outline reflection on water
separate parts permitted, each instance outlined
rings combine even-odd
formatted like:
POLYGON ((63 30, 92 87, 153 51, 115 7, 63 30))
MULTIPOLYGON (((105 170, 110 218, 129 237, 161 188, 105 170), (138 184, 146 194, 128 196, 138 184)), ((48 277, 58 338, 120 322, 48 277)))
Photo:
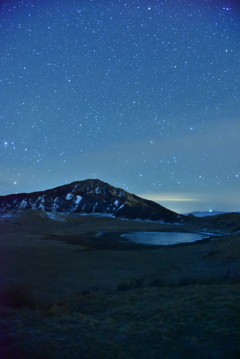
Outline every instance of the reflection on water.
POLYGON ((131 232, 133 233, 122 234, 121 236, 128 239, 133 242, 142 244, 155 245, 173 245, 183 243, 189 243, 201 240, 208 237, 205 236, 201 234, 191 233, 169 232, 131 232))

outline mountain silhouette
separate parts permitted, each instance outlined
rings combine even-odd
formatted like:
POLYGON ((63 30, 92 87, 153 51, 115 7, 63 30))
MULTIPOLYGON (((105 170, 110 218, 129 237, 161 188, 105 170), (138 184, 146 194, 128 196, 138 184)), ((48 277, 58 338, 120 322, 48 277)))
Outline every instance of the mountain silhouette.
POLYGON ((55 213, 65 213, 69 214, 86 213, 98 213, 122 218, 148 220, 160 220, 171 223, 180 221, 184 216, 178 214, 152 201, 141 198, 122 189, 114 187, 98 179, 88 179, 86 180, 73 182, 69 184, 38 192, 13 194, 4 196, 0 196, 0 212, 3 213, 15 212, 21 210, 32 209, 55 213))

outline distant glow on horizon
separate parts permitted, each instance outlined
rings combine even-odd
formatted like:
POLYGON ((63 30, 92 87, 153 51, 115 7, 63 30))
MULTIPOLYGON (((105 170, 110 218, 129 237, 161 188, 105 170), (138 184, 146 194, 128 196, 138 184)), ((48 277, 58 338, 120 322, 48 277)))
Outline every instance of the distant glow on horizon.
POLYGON ((26 1, 2 1, 0 8, 1 41, 0 46, 0 195, 44 190, 81 180, 96 178, 134 194, 140 194, 176 211, 186 212, 202 210, 239 211, 240 183, 240 80, 239 61, 240 57, 239 8, 237 2, 232 2, 230 6, 223 1, 193 1, 190 6, 178 0, 158 1, 147 3, 143 0, 125 2, 112 0, 53 1, 26 1))
POLYGON ((204 193, 201 197, 197 197, 196 193, 188 194, 190 193, 177 193, 155 194, 136 194, 140 197, 156 202, 161 205, 165 207, 178 213, 184 213, 193 212, 197 210, 207 212, 219 211, 223 208, 225 208, 225 211, 234 212, 239 211, 239 202, 237 197, 236 199, 234 192, 229 192, 229 196, 228 200, 223 201, 220 194, 215 194, 209 195, 208 193, 204 193))
POLYGON ((163 194, 138 194, 138 196, 155 202, 173 211, 179 213, 183 213, 192 212, 197 208, 201 208, 200 204, 201 200, 197 198, 193 198, 190 194, 178 193, 167 193, 163 194))

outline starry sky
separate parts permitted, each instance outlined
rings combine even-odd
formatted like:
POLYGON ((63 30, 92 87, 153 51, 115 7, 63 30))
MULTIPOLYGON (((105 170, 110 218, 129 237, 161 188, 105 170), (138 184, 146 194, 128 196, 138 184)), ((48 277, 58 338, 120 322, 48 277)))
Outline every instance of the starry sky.
POLYGON ((48 189, 78 180, 97 178, 135 194, 153 200, 170 209, 182 213, 198 210, 240 211, 240 41, 240 9, 236 1, 191 0, 37 0, 2 1, 0 6, 0 60, 0 195, 48 189))

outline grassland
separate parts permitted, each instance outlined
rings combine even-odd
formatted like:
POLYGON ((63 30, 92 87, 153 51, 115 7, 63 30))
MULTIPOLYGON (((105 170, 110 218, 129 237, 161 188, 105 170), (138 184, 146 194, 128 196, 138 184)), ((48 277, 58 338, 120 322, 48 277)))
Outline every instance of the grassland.
POLYGON ((83 359, 102 358, 132 359, 139 358, 214 358, 227 359, 240 357, 240 237, 238 233, 190 244, 158 248, 132 245, 118 242, 119 235, 124 232, 136 230, 177 230, 188 231, 188 228, 171 227, 149 222, 123 221, 118 219, 85 216, 56 221, 40 216, 33 211, 14 219, 0 221, 1 230, 0 239, 0 359, 37 358, 79 358, 83 359), (94 237, 98 232, 105 232, 102 236, 94 237))

